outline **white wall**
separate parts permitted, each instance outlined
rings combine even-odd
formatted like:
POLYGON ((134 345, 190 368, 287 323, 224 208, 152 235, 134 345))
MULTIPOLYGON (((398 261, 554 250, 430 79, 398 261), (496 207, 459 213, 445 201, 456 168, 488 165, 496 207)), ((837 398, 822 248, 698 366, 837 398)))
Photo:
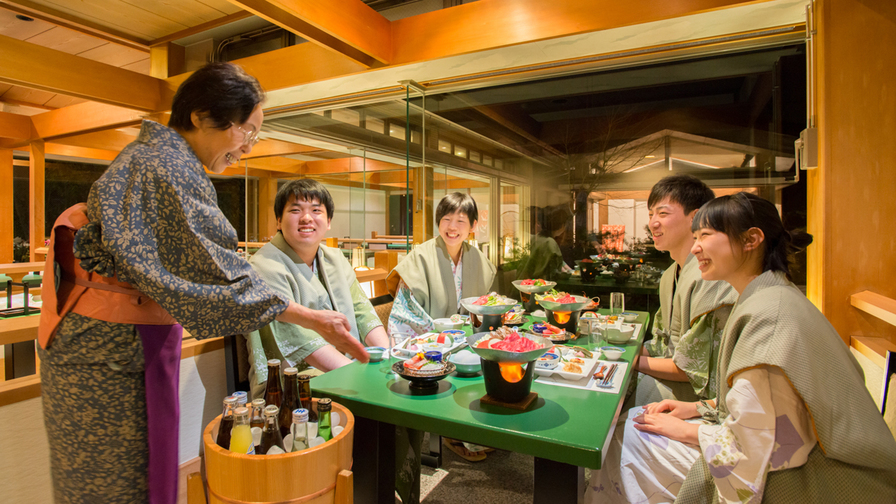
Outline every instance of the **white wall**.
MULTIPOLYGON (((42 409, 42 401, 40 397, 0 407, 0 478, 2 482, 0 502, 7 504, 49 504, 53 503, 48 444, 42 409)), ((180 385, 179 465, 199 457, 202 432, 209 422, 221 413, 223 399, 226 394, 225 356, 221 349, 181 360, 180 385)))
POLYGON ((384 191, 368 189, 364 192, 366 199, 366 208, 364 200, 359 199, 363 189, 328 185, 325 184, 334 201, 335 208, 330 230, 325 236, 343 238, 347 236, 354 238, 370 238, 372 230, 382 234, 386 234, 386 196, 384 191))
POLYGON ((649 221, 647 205, 646 201, 637 201, 633 199, 612 199, 608 201, 608 225, 625 225, 625 235, 626 249, 634 237, 640 240, 646 239, 646 233, 643 228, 649 221))
POLYGON ((51 478, 49 468, 49 451, 46 432, 44 425, 41 398, 40 397, 0 407, 0 474, 2 474, 2 501, 9 504, 48 504, 53 502, 51 478))

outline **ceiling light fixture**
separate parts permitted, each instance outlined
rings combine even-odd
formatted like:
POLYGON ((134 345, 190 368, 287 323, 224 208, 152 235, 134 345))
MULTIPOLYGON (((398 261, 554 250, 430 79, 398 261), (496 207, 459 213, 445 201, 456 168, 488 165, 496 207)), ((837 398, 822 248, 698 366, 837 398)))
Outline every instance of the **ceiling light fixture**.
POLYGON ((21 21, 30 22, 34 21, 34 19, 30 17, 21 14, 17 14, 15 17, 21 21))

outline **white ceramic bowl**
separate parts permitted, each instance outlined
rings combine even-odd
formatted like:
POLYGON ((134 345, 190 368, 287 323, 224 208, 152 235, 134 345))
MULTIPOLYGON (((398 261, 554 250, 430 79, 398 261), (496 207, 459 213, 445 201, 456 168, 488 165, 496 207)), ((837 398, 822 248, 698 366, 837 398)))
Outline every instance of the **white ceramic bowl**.
POLYGON ((386 349, 383 347, 366 347, 365 349, 368 353, 370 358, 370 362, 378 362, 382 360, 386 354, 386 349))
POLYGON ((625 349, 618 347, 607 346, 605 347, 601 347, 601 351, 606 359, 615 361, 619 359, 624 353, 625 349))
POLYGON ((633 312, 622 312, 621 315, 624 321, 628 323, 631 323, 636 321, 638 317, 638 314, 633 312))
POLYGON ((459 374, 471 375, 477 373, 481 370, 481 361, 479 356, 472 352, 466 349, 449 356, 449 361, 454 364, 457 372, 459 374))
POLYGON ((463 321, 456 322, 452 322, 450 318, 438 318, 433 321, 435 332, 441 332, 449 330, 460 330, 463 324, 463 321))
POLYGON ((620 328, 608 326, 604 333, 605 338, 609 343, 617 345, 627 343, 633 335, 634 327, 628 326, 630 327, 623 326, 620 328))

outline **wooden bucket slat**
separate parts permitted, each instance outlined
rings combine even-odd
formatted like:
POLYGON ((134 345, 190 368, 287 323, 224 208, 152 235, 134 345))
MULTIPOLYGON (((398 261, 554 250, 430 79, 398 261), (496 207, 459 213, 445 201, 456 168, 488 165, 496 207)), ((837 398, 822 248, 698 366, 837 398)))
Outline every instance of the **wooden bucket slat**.
POLYGON ((233 453, 218 446, 215 441, 220 416, 213 420, 205 430, 203 436, 205 451, 205 467, 210 504, 272 503, 307 504, 350 503, 353 492, 351 485, 352 478, 348 477, 349 487, 345 492, 345 478, 341 472, 351 473, 354 424, 354 418, 350 411, 337 403, 333 403, 333 411, 338 412, 344 430, 331 441, 295 454, 289 453, 259 456, 233 453))

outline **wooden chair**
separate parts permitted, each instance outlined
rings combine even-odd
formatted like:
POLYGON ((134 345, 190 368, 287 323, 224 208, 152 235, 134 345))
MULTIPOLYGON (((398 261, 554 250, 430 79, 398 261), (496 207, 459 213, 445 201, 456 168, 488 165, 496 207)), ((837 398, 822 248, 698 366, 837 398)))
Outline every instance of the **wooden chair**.
POLYGON ((881 404, 881 412, 885 421, 893 434, 896 438, 896 393, 892 393, 896 388, 896 353, 887 350, 882 387, 881 404))
POLYGON ((384 294, 370 299, 371 303, 375 307, 376 312, 384 326, 388 327, 388 321, 391 311, 394 299, 392 295, 388 294, 384 294))

